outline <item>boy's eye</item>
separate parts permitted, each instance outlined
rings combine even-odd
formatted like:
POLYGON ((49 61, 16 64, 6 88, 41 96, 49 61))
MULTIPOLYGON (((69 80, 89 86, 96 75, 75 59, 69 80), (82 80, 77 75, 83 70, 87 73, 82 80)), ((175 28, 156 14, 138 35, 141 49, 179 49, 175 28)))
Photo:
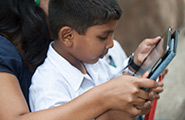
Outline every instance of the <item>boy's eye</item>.
POLYGON ((108 37, 107 36, 103 37, 99 36, 98 38, 101 40, 106 40, 108 37))

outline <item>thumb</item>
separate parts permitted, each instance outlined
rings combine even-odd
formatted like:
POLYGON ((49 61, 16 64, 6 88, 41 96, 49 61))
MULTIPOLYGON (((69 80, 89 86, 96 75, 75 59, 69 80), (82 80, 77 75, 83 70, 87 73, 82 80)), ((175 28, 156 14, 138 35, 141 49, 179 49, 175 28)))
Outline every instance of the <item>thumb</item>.
POLYGON ((138 80, 139 84, 138 82, 140 88, 155 88, 159 85, 156 83, 156 81, 149 79, 148 79, 141 77, 139 81, 138 80))
POLYGON ((140 77, 144 78, 148 78, 149 74, 149 72, 146 72, 140 77))
POLYGON ((134 116, 138 116, 142 111, 139 109, 137 109, 137 106, 136 108, 134 104, 132 107, 131 106, 128 112, 130 114, 134 116))
POLYGON ((162 39, 159 35, 158 37, 157 37, 153 39, 148 42, 147 43, 148 46, 152 46, 156 44, 158 41, 162 39))

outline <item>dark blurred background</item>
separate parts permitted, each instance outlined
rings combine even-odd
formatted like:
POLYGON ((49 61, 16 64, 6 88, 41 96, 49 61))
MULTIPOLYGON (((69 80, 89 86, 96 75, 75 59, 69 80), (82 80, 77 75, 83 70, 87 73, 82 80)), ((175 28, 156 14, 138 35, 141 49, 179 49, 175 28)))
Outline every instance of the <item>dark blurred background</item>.
POLYGON ((184 0, 119 0, 123 13, 121 18, 118 24, 117 29, 115 33, 115 39, 117 39, 120 43, 128 55, 130 55, 136 48, 139 43, 146 38, 153 38, 160 35, 161 36, 166 31, 169 26, 173 26, 175 29, 178 28, 182 27, 184 20, 184 0))

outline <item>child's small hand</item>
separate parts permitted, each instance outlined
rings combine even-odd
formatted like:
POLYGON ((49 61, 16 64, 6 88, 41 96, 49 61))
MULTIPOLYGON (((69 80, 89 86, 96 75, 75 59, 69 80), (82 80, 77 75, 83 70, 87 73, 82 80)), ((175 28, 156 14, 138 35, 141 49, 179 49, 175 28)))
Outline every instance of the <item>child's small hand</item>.
POLYGON ((143 107, 141 107, 142 113, 141 111, 141 115, 147 114, 149 112, 153 105, 153 100, 155 99, 159 99, 160 97, 159 93, 160 94, 162 91, 163 93, 163 88, 164 84, 162 82, 158 82, 158 87, 154 88, 151 88, 149 91, 149 100, 146 101, 143 107))
MULTIPOLYGON (((154 99, 158 99, 161 97, 159 95, 162 91, 163 93, 163 88, 164 84, 161 82, 156 83, 159 85, 155 88, 150 88, 149 91, 149 99, 145 101, 144 105, 142 106, 135 106, 142 111, 141 114, 142 115, 147 114, 149 112, 153 105, 153 101, 154 99)), ((148 72, 144 73, 142 76, 143 78, 147 78, 149 74, 148 72)))
POLYGON ((153 39, 146 39, 141 42, 134 53, 134 62, 139 66, 140 66, 146 57, 155 46, 158 41, 161 40, 161 37, 157 37, 153 39))
MULTIPOLYGON (((153 105, 153 99, 152 101, 153 96, 150 95, 150 91, 148 91, 149 97, 150 98, 144 101, 146 102, 142 105, 135 105, 136 108, 140 110, 141 110, 141 114, 139 115, 143 115, 149 112, 153 105)), ((150 73, 146 72, 140 77, 143 78, 147 78, 149 74, 150 73)), ((156 88, 157 88, 157 87, 156 86, 156 88)), ((152 89, 152 88, 151 87, 151 89, 152 89)))
MULTIPOLYGON (((106 104, 107 104, 111 107, 108 108, 114 110, 119 110, 127 112, 129 114, 134 117, 135 116, 139 115, 141 112, 142 111, 135 106, 140 106, 144 105, 145 101, 149 99, 149 91, 142 90, 141 88, 156 88, 157 86, 156 82, 152 80, 146 79, 148 78, 141 78, 128 75, 123 75, 108 81, 106 84, 110 87, 105 87, 104 93, 109 98, 103 97, 105 100, 109 99, 106 104)), ((99 86, 101 87, 103 84, 99 86)))
MULTIPOLYGON (((162 81, 156 83, 159 85, 155 88, 150 88, 149 91, 149 100, 152 101, 155 99, 159 99, 160 98, 159 94, 162 92, 163 92, 164 89, 163 88, 164 85, 162 81)), ((143 78, 147 78, 149 74, 150 73, 146 72, 142 75, 143 78)), ((166 73, 165 72, 165 74, 166 74, 166 73)))

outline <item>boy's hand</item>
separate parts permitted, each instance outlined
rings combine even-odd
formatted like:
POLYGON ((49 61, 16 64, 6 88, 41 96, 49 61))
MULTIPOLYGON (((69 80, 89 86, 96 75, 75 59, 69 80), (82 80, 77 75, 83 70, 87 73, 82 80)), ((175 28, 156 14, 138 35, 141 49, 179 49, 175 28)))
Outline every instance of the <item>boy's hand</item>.
POLYGON ((134 63, 138 65, 139 67, 141 65, 144 60, 155 46, 158 41, 162 39, 161 37, 157 37, 153 39, 146 39, 141 42, 134 53, 134 63))
POLYGON ((149 100, 147 100, 144 105, 145 106, 137 106, 139 110, 140 108, 142 112, 141 111, 141 115, 147 114, 149 112, 153 105, 153 100, 155 99, 159 99, 160 97, 159 93, 160 94, 162 91, 163 93, 163 84, 164 83, 160 82, 158 83, 158 87, 150 90, 149 96, 149 100))
POLYGON ((108 98, 104 97, 105 101, 107 101, 106 104, 110 104, 107 106, 110 106, 109 109, 125 111, 126 112, 132 116, 136 116, 140 114, 141 114, 142 110, 139 109, 135 106, 141 106, 145 104, 145 101, 149 99, 149 92, 141 89, 142 88, 155 88, 157 87, 157 83, 155 81, 145 78, 141 78, 125 75, 118 77, 104 84, 108 84, 109 87, 107 87, 104 93, 105 95, 103 96, 108 96, 108 98), (109 99, 109 101, 106 100, 109 99))
MULTIPOLYGON (((161 82, 156 83, 158 84, 158 87, 149 89, 149 99, 147 100, 146 101, 144 105, 142 106, 136 106, 137 108, 142 110, 141 115, 147 114, 149 112, 153 105, 153 101, 154 99, 158 99, 161 97, 159 95, 162 91, 163 93, 163 88, 164 84, 161 82)), ((142 77, 147 78, 149 74, 147 71, 142 77)))

